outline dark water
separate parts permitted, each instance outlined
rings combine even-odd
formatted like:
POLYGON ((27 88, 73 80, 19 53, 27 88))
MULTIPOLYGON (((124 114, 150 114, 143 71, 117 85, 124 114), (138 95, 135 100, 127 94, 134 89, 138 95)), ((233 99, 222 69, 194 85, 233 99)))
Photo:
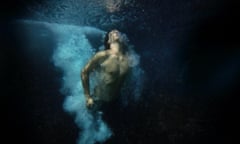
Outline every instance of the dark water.
MULTIPOLYGON (((125 109, 118 109, 114 117, 107 117, 116 133, 107 143, 120 144, 153 144, 157 143, 168 144, 232 143, 236 136, 235 132, 237 123, 238 106, 237 99, 240 93, 238 89, 240 68, 240 53, 238 37, 239 32, 238 13, 238 4, 230 1, 201 1, 195 0, 191 1, 161 0, 140 0, 136 2, 138 6, 133 13, 127 15, 123 21, 107 25, 101 25, 100 20, 94 21, 87 20, 86 24, 106 30, 116 27, 127 34, 141 56, 141 65, 146 75, 146 80, 141 100, 137 103, 131 104, 125 109), (137 20, 129 21, 132 17, 136 14, 137 20), (144 13, 140 11, 144 8, 144 13)), ((3 132, 10 137, 5 139, 9 142, 22 142, 28 144, 75 144, 78 136, 78 131, 71 116, 64 112, 62 106, 64 98, 60 92, 62 72, 55 68, 51 60, 53 49, 56 45, 54 35, 49 31, 41 27, 29 27, 24 29, 12 21, 16 19, 29 19, 33 17, 27 8, 36 6, 37 1, 19 1, 4 6, 8 8, 3 14, 0 31, 1 53, 1 73, 3 117, 5 129, 10 131, 3 132), (48 37, 38 37, 36 29, 48 33, 48 37), (34 32, 29 35, 24 35, 24 31, 30 31, 34 28, 34 32), (28 39, 37 40, 29 43, 28 39)), ((121 17, 124 12, 120 11, 114 14, 121 17)), ((77 21, 70 21, 71 24, 77 24, 77 21)))

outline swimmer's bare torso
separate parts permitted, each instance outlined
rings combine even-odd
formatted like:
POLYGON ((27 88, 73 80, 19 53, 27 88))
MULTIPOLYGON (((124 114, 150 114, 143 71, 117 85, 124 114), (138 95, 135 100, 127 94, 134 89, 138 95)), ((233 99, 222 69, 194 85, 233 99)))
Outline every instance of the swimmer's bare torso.
MULTIPOLYGON (((127 57, 123 55, 108 54, 104 60, 100 62, 100 75, 99 82, 95 88, 94 91, 94 96, 103 101, 110 101, 114 99, 115 99, 118 94, 123 80, 127 73, 129 69, 129 66, 127 57)), ((108 53, 110 52, 105 52, 108 53)))
POLYGON ((109 50, 104 50, 106 51, 101 51, 95 54, 95 55, 88 63, 84 68, 81 74, 84 91, 85 97, 86 95, 87 100, 90 100, 89 105, 93 105, 94 102, 92 100, 93 97, 101 101, 109 102, 116 98, 119 92, 124 79, 127 74, 129 70, 129 61, 127 56, 123 54, 117 54, 113 53, 109 50), (90 95, 89 84, 89 76, 90 72, 96 70, 100 73, 99 74, 98 82, 94 90, 93 95, 90 95))

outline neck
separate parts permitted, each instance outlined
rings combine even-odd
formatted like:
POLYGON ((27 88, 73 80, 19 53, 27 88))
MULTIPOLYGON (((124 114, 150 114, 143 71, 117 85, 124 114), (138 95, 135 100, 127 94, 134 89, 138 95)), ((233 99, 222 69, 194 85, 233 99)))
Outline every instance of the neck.
POLYGON ((110 46, 110 50, 112 54, 122 54, 122 49, 119 43, 111 43, 110 46))

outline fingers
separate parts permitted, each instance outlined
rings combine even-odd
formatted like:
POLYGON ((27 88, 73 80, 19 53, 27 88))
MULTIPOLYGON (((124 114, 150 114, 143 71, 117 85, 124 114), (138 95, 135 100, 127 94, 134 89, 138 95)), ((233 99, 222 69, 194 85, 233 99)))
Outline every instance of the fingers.
POLYGON ((87 106, 87 108, 92 108, 94 104, 93 100, 92 99, 88 99, 86 104, 87 106))

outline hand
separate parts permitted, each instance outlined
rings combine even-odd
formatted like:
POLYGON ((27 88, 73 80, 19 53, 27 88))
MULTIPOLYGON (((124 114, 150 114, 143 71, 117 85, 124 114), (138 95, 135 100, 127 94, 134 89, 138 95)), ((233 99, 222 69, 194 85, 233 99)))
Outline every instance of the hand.
POLYGON ((88 98, 87 99, 86 104, 88 108, 92 107, 94 103, 93 99, 90 97, 88 98))

